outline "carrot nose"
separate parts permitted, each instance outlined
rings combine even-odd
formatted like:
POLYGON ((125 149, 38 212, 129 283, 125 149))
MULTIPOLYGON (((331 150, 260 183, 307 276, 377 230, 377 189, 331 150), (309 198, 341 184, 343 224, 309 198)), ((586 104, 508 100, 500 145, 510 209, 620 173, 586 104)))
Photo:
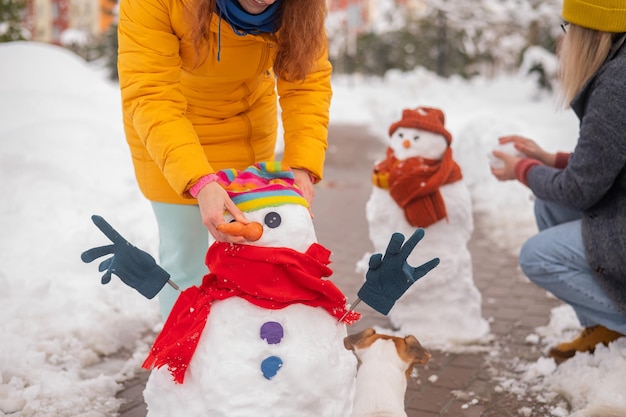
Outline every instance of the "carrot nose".
POLYGON ((404 148, 409 148, 411 144, 412 143, 408 140, 404 140, 403 143, 402 142, 404 148))
POLYGON ((245 238, 250 241, 256 241, 260 239, 263 233, 263 228, 261 224, 257 222, 253 222, 246 224, 236 221, 228 223, 224 223, 217 226, 217 230, 222 233, 228 234, 234 236, 241 236, 245 238))

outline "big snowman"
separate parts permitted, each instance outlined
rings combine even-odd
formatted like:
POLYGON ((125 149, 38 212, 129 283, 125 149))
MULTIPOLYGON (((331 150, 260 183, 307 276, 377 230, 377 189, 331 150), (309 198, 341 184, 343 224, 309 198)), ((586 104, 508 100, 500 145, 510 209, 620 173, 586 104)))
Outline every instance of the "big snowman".
MULTIPOLYGON (((181 292, 143 365, 147 369, 152 369, 144 394, 149 417, 173 416, 250 417, 259 415, 277 417, 307 416, 342 417, 349 415, 353 405, 357 368, 357 359, 344 345, 348 325, 359 319, 360 314, 348 308, 345 295, 327 278, 333 273, 328 267, 330 251, 318 244, 306 201, 295 184, 291 170, 279 162, 257 163, 244 171, 224 170, 217 173, 217 180, 250 221, 246 224, 232 220, 217 227, 221 232, 245 237, 248 244, 213 243, 205 256, 210 272, 203 277, 202 284, 181 292)), ((421 228, 413 231, 406 241, 401 233, 393 233, 384 252, 370 256, 365 282, 357 294, 360 299, 382 314, 387 314, 397 300, 418 280, 439 264, 438 257, 416 267, 408 264, 407 259, 426 232, 421 228)), ((85 262, 112 255, 99 264, 103 284, 110 282, 112 273, 147 298, 153 298, 169 282, 170 275, 159 266, 151 255, 133 246, 100 216, 91 216, 94 223, 113 243, 84 251, 80 258, 85 262)))
POLYGON ((418 264, 437 255, 441 263, 420 286, 411 288, 397 301, 388 315, 393 327, 403 334, 419 334, 421 341, 434 347, 477 342, 489 333, 489 325, 481 316, 481 295, 473 281, 471 257, 467 245, 473 230, 471 196, 462 179, 461 169, 452 158, 451 135, 446 129, 444 113, 439 109, 427 107, 403 110, 401 118, 389 127, 389 140, 385 159, 374 165, 372 178, 373 188, 366 206, 366 215, 369 227, 369 236, 375 251, 384 250, 386 237, 393 232, 409 234, 418 227, 426 229, 424 243, 419 251, 414 251, 408 258, 409 263, 418 264))
POLYGON ((346 417, 352 409, 357 359, 343 347, 343 339, 347 336, 346 325, 359 318, 357 313, 346 310, 346 298, 332 282, 326 279, 332 272, 328 267, 330 252, 317 242, 307 202, 294 186, 291 171, 277 162, 258 164, 240 172, 233 170, 219 171, 218 180, 250 221, 249 226, 232 221, 219 230, 225 233, 244 235, 251 241, 243 246, 216 241, 210 248, 205 258, 210 271, 199 287, 192 287, 181 293, 143 366, 155 367, 148 380, 144 394, 149 417, 182 416, 188 417, 305 416, 346 417))

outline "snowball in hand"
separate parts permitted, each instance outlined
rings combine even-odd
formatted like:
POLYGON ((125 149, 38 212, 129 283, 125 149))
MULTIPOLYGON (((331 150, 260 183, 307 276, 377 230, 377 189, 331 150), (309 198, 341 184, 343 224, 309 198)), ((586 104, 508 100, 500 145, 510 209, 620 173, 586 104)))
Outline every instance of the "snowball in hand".
MULTIPOLYGON (((526 157, 523 153, 516 149, 513 142, 508 142, 503 144, 498 144, 493 150, 505 153, 519 157, 526 157)), ((492 168, 497 169, 503 168, 504 166, 502 159, 495 157, 491 151, 488 155, 489 163, 492 168)))

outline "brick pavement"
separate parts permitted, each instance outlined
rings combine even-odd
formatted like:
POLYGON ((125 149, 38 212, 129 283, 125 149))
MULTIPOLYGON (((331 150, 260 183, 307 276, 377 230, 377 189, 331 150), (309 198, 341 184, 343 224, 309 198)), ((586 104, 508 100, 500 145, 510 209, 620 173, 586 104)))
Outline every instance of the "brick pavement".
MULTIPOLYGON (((519 271, 515 257, 501 250, 491 241, 488 232, 489 220, 477 215, 475 219, 475 230, 469 245, 473 263, 474 280, 483 297, 483 316, 490 321, 493 340, 476 352, 444 352, 431 350, 433 357, 427 366, 419 368, 417 377, 410 379, 406 397, 407 417, 497 417, 520 416, 521 406, 533 417, 550 416, 549 405, 536 397, 542 393, 510 393, 499 386, 498 377, 515 377, 515 366, 522 361, 534 361, 542 355, 538 348, 527 343, 526 338, 535 328, 546 324, 551 310, 558 302, 547 297, 544 292, 528 282, 519 271)), ((316 197, 313 209, 318 240, 332 251, 333 279, 351 301, 364 279, 355 272, 356 262, 361 259, 364 253, 372 251, 364 208, 371 189, 370 172, 373 162, 384 154, 384 144, 361 126, 330 126, 325 181, 316 187, 316 197)), ((138 377, 129 383, 118 396, 127 400, 120 410, 120 417, 145 417, 146 409, 142 395, 148 373, 141 371, 138 377)), ((364 317, 348 331, 353 333, 372 326, 389 327, 387 319, 361 302, 357 309, 364 317)))

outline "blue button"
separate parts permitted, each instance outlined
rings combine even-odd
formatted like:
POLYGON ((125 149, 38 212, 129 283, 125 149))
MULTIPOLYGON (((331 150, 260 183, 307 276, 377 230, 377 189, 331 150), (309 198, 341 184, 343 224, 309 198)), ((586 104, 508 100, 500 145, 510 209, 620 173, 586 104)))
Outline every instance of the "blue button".
POLYGON ((276 375, 279 370, 282 366, 283 362, 279 357, 275 356, 270 356, 262 361, 261 365, 261 369, 264 377, 269 380, 276 375))

